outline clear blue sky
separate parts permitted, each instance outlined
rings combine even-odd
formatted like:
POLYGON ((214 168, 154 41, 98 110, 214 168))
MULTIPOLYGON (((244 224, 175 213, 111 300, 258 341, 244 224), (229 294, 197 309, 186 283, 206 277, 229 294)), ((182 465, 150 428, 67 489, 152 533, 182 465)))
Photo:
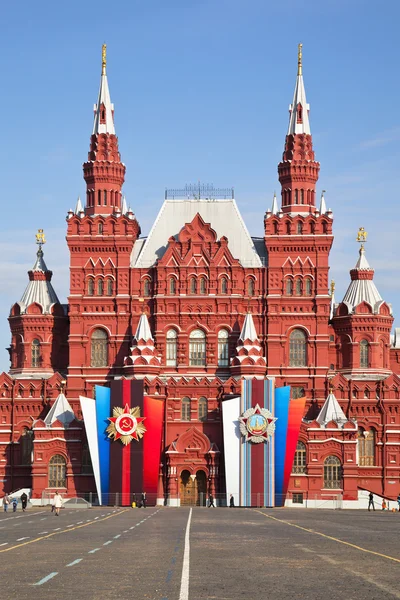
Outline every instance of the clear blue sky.
MULTIPOLYGON (((10 306, 22 296, 35 255, 34 233, 41 226, 46 232, 45 260, 54 273, 53 284, 62 302, 68 294, 68 255, 65 240, 65 215, 85 190, 81 166, 87 155, 101 68, 101 43, 108 43, 108 74, 122 159, 128 167, 124 191, 146 235, 162 203, 165 187, 177 187, 199 180, 221 187, 234 186, 241 212, 252 235, 263 235, 263 214, 270 204, 274 190, 278 191, 277 166, 282 153, 296 73, 297 43, 303 42, 303 68, 316 156, 321 164, 319 191, 325 188, 327 204, 333 209, 335 241, 331 257, 331 275, 337 282, 337 300, 342 298, 349 280, 349 270, 357 260, 356 232, 362 224, 369 233, 367 257, 376 270, 375 281, 384 299, 392 303, 395 314, 400 315, 400 289, 398 248, 399 158, 400 126, 398 104, 400 96, 398 25, 400 18, 400 3, 394 0, 378 3, 367 0, 320 0, 275 2, 264 0, 147 0, 80 2, 24 1, 3 5, 0 47, 2 141, 0 151, 2 180, 0 338, 0 348, 8 347, 10 338, 7 318, 10 306)), ((8 354, 0 349, 0 369, 8 370, 8 354)))

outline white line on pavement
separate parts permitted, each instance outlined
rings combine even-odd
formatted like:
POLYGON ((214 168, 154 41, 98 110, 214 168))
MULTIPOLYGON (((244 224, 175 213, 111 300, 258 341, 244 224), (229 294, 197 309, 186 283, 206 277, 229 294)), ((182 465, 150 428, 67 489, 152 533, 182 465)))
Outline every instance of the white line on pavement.
POLYGON ((59 573, 57 572, 53 572, 51 573, 39 581, 32 585, 41 585, 45 583, 54 577, 59 573))
POLYGON ((22 541, 28 539, 30 539, 29 536, 27 537, 22 537, 16 540, 17 542, 22 541))
POLYGON ((9 544, 6 542, 1 544, 0 545, 1 546, 3 546, 9 544))
POLYGON ((98 551, 100 550, 100 548, 96 548, 88 552, 89 553, 93 554, 98 551))
POLYGON ((83 560, 84 559, 80 558, 78 559, 77 559, 66 565, 68 567, 69 567, 73 566, 77 564, 83 560))
POLYGON ((102 545, 108 545, 112 543, 112 540, 110 540, 106 542, 102 545))
POLYGON ((183 561, 181 583, 180 593, 179 600, 188 600, 189 596, 189 576, 190 554, 190 527, 192 515, 192 508, 190 508, 188 520, 186 529, 185 538, 184 556, 183 561))

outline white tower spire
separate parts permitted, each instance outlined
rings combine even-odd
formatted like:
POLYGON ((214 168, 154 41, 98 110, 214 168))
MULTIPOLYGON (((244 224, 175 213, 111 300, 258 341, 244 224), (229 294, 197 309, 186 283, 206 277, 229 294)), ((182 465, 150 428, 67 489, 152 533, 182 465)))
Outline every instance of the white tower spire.
POLYGON ((287 135, 304 134, 311 134, 309 120, 309 111, 310 107, 307 103, 302 72, 302 44, 298 44, 298 70, 292 105, 289 105, 290 116, 289 126, 287 135))
POLYGON ((325 190, 323 190, 321 194, 320 207, 319 211, 321 215, 326 214, 327 210, 326 204, 325 200, 324 195, 325 190))
POLYGON ((276 194, 274 193, 272 205, 271 209, 271 213, 274 215, 277 215, 279 212, 278 204, 276 196, 276 194))
POLYGON ((115 135, 114 122, 114 106, 111 102, 106 71, 106 44, 103 44, 102 49, 102 70, 100 86, 98 100, 96 105, 94 105, 94 118, 93 135, 106 133, 115 135))

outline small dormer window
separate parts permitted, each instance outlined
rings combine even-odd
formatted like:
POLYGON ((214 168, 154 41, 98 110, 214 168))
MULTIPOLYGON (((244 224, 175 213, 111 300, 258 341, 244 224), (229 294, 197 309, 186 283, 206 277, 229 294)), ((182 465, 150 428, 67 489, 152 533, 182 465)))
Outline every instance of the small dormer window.
POLYGON ((106 122, 106 109, 104 104, 101 104, 100 111, 100 122, 101 124, 105 124, 106 122))
POLYGON ((303 121, 303 109, 301 104, 299 103, 297 106, 297 123, 302 123, 303 121))

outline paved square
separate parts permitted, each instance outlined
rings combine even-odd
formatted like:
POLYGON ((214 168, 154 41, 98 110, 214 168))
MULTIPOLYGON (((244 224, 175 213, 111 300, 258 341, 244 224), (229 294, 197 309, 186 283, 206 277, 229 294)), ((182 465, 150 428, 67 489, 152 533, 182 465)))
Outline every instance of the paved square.
POLYGON ((264 599, 294 600, 307 599, 385 600, 400 597, 400 514, 378 511, 316 511, 301 509, 247 509, 165 508, 126 509, 106 507, 87 510, 62 510, 59 518, 46 509, 33 509, 26 513, 0 513, 1 599, 98 599, 133 598, 137 600, 264 599))

